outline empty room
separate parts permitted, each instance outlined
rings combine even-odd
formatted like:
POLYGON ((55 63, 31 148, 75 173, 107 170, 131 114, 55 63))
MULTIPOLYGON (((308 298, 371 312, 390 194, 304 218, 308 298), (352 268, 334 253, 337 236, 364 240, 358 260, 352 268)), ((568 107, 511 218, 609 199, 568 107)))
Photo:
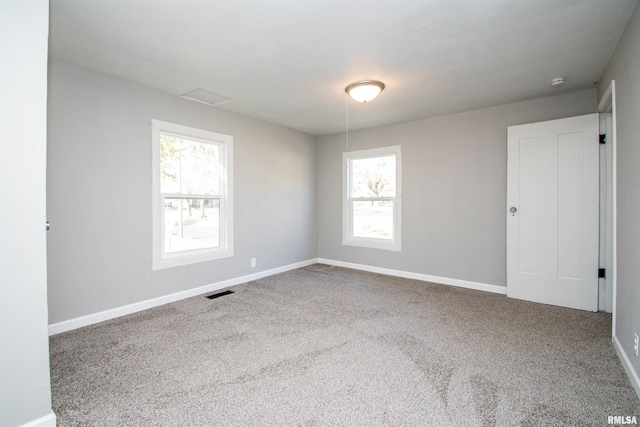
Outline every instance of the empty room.
POLYGON ((584 426, 637 425, 640 418, 640 167, 640 7, 637 0, 353 0, 120 0, 1 0, 1 45, 0 426, 99 426, 584 426))

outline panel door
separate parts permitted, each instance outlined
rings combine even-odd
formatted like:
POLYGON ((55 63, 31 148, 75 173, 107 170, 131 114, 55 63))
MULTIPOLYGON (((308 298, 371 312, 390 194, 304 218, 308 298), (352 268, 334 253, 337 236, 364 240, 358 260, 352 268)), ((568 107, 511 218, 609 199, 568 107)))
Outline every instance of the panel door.
POLYGON ((514 298, 597 312, 598 306, 599 187, 599 171, 598 114, 509 127, 508 132, 507 236, 507 296, 514 298))

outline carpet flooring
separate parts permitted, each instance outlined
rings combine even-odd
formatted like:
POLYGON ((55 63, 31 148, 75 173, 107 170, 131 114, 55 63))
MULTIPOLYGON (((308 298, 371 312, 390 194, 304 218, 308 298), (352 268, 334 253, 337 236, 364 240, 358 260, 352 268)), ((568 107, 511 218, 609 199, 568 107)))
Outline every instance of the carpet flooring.
POLYGON ((607 426, 609 415, 640 416, 640 403, 616 355, 610 339, 611 316, 513 300, 501 295, 317 264, 233 287, 234 293, 212 300, 199 296, 61 334, 50 338, 52 399, 59 426, 520 426, 607 426))

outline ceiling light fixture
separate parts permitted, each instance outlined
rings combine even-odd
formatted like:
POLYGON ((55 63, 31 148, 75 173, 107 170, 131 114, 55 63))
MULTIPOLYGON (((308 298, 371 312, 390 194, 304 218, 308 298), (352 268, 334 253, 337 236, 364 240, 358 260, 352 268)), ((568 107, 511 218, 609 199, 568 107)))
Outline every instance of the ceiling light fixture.
POLYGON ((566 78, 560 77, 552 80, 551 85, 553 87, 559 87, 564 86, 566 82, 565 79, 566 78))
POLYGON ((364 80, 356 82, 350 84, 345 88, 345 92, 352 98, 356 101, 362 103, 366 103, 371 101, 376 98, 379 93, 385 88, 385 85, 381 82, 373 80, 364 80))

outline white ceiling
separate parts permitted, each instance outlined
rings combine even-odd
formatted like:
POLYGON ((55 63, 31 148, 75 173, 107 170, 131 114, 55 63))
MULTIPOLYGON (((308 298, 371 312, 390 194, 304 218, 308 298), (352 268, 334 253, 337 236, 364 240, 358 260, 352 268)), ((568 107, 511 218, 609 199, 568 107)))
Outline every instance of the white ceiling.
POLYGON ((201 88, 232 100, 217 107, 316 135, 344 132, 346 107, 344 88, 353 81, 376 78, 388 86, 376 100, 368 104, 349 103, 349 126, 350 130, 384 125, 524 100, 593 87, 601 75, 638 0, 489 0, 357 1, 353 0, 243 1, 130 0, 124 1, 51 0, 50 57, 178 95, 201 88), (549 85, 554 77, 566 77, 567 85, 558 90, 549 85))

